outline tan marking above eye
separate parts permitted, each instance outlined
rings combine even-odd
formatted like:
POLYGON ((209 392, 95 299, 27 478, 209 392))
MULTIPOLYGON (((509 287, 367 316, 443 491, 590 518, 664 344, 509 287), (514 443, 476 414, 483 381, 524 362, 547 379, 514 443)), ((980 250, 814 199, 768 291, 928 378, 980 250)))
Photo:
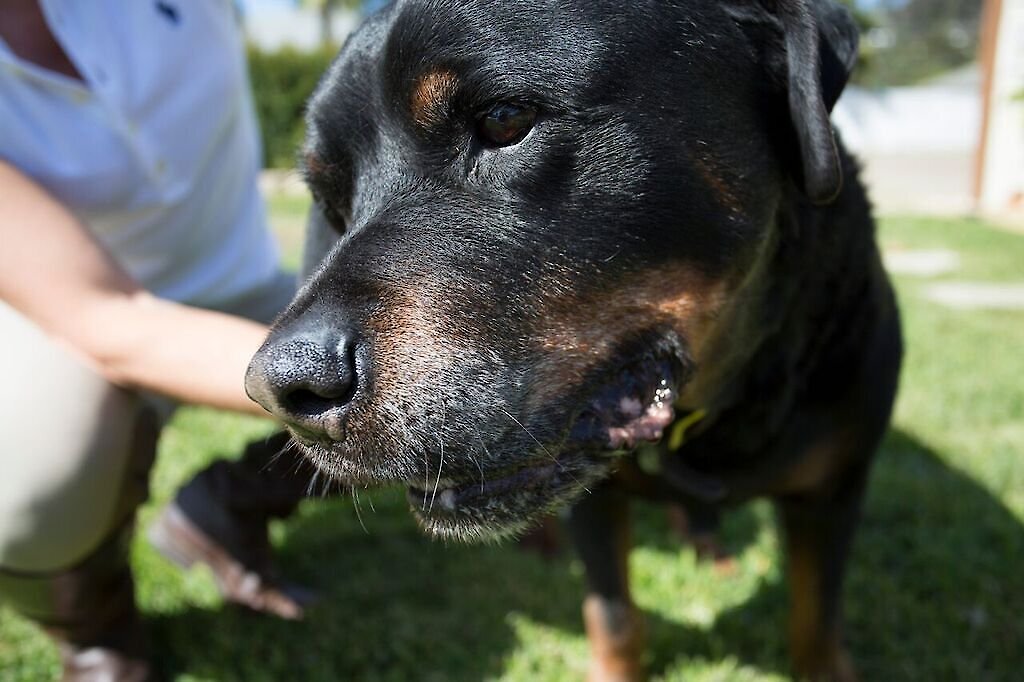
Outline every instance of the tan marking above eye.
POLYGON ((321 173, 326 170, 327 166, 315 152, 311 151, 307 151, 304 155, 303 160, 303 164, 307 173, 313 175, 321 173))
POLYGON ((413 87, 410 99, 410 112, 414 121, 421 126, 427 126, 442 121, 447 111, 449 104, 457 89, 458 80, 455 74, 447 69, 435 69, 426 72, 418 77, 413 87))

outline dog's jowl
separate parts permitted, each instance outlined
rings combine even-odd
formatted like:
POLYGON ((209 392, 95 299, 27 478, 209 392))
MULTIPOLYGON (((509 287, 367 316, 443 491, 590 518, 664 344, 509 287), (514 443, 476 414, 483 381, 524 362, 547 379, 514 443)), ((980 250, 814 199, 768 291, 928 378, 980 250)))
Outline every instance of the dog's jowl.
POLYGON ((854 671, 840 640, 840 587, 871 461, 890 414, 900 360, 899 316, 876 249, 869 207, 856 172, 828 118, 856 59, 856 30, 846 10, 823 0, 745 0, 657 2, 474 0, 408 0, 376 16, 349 39, 309 105, 305 173, 321 216, 313 222, 308 280, 250 365, 249 394, 286 422, 305 451, 325 472, 350 483, 404 484, 418 522, 433 535, 468 539, 516 534, 553 510, 570 505, 569 525, 586 567, 589 590, 584 615, 593 649, 593 679, 641 678, 642 622, 630 601, 626 571, 626 494, 643 494, 706 511, 766 494, 778 505, 790 591, 789 640, 795 674, 814 680, 852 680, 854 671), (656 466, 638 467, 635 450, 657 451, 656 466))

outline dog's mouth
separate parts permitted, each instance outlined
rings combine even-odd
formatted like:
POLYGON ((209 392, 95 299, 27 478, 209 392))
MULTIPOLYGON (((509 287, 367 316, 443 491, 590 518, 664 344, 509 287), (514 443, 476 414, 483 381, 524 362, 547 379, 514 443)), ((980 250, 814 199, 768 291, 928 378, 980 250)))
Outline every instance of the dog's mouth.
POLYGON ((569 421, 562 438, 552 443, 536 442, 530 456, 514 466, 502 469, 479 468, 477 476, 467 480, 437 477, 408 483, 407 496, 415 516, 426 531, 437 536, 465 539, 494 539, 518 534, 545 515, 569 503, 610 472, 618 455, 628 452, 641 443, 657 441, 673 420, 678 372, 670 361, 649 358, 630 364, 602 383, 569 421))
POLYGON ((660 440, 664 431, 673 421, 678 379, 672 363, 666 359, 647 359, 629 365, 612 380, 604 383, 574 421, 569 440, 595 450, 615 453, 633 449, 642 442, 654 442, 660 440))

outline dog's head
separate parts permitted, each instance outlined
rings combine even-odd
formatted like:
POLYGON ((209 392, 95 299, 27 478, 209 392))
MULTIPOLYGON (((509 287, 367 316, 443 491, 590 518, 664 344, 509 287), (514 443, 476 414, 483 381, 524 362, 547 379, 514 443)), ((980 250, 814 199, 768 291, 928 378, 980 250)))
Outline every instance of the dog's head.
POLYGON ((712 376, 740 362, 745 337, 741 304, 773 239, 776 212, 794 192, 819 202, 836 194, 841 178, 827 111, 845 82, 857 39, 848 15, 830 4, 788 0, 751 0, 618 3, 609 1, 409 0, 374 18, 350 39, 311 100, 304 171, 334 242, 249 367, 249 394, 286 422, 306 452, 324 471, 354 484, 397 482, 408 485, 415 512, 428 531, 461 538, 512 533, 608 473, 615 454, 662 435, 679 400, 697 407, 712 376))

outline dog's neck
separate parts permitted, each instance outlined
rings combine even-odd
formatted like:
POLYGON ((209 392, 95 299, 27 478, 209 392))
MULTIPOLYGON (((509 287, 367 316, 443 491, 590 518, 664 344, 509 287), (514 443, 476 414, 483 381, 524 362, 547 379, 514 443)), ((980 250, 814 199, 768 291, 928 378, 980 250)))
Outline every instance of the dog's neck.
POLYGON ((683 389, 681 403, 689 408, 706 410, 708 417, 687 432, 695 437, 741 414, 749 438, 739 434, 738 439, 762 444, 784 426, 797 401, 807 397, 797 393, 797 388, 815 385, 811 378, 821 365, 834 362, 837 353, 845 353, 854 364, 863 340, 876 323, 877 311, 870 305, 875 289, 886 285, 872 231, 863 229, 870 210, 853 162, 843 154, 849 174, 846 187, 834 203, 820 208, 794 195, 775 216, 771 232, 734 295, 728 323, 722 326, 731 333, 715 340, 716 357, 705 359, 690 385, 683 389))

